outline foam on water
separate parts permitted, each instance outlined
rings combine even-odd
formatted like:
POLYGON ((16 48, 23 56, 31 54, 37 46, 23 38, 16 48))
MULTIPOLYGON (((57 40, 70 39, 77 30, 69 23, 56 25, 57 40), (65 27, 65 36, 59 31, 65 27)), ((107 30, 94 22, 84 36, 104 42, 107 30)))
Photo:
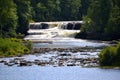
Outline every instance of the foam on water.
POLYGON ((27 36, 23 39, 27 40, 31 40, 46 41, 51 41, 52 43, 53 44, 45 43, 34 43, 34 46, 37 47, 49 48, 50 47, 55 48, 59 47, 57 48, 66 47, 64 48, 73 47, 80 47, 91 46, 95 47, 102 46, 106 46, 107 44, 100 42, 91 41, 79 39, 75 39, 74 37, 76 33, 80 32, 80 30, 67 30, 61 29, 57 27, 53 27, 53 28, 46 29, 30 30, 27 32, 31 34, 27 36), (37 34, 37 35, 35 34, 36 32, 37 34))

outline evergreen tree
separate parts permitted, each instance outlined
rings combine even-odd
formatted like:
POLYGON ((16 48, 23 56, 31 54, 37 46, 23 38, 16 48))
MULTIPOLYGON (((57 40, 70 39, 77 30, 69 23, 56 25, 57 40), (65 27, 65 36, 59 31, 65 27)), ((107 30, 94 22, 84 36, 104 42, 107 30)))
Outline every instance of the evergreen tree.
POLYGON ((77 16, 79 12, 79 9, 81 5, 81 0, 61 0, 60 6, 61 10, 61 16, 63 20, 77 20, 78 19, 77 16))
POLYGON ((89 33, 103 33, 104 32, 104 28, 108 25, 106 25, 108 21, 110 13, 111 5, 111 1, 109 0, 92 0, 92 2, 88 10, 88 15, 86 16, 90 19, 86 19, 90 21, 86 21, 86 25, 87 24, 89 25, 84 27, 85 30, 83 30, 89 33))
POLYGON ((81 7, 80 8, 78 17, 81 19, 88 14, 87 13, 87 12, 91 2, 91 0, 81 0, 81 7))
POLYGON ((112 8, 109 20, 108 25, 105 29, 105 31, 108 35, 109 33, 109 37, 110 36, 117 39, 118 38, 120 38, 119 34, 120 36, 120 7, 119 7, 116 5, 112 8))
POLYGON ((0 0, 0 31, 1 35, 0 36, 3 37, 14 37, 16 34, 15 29, 16 31, 17 19, 16 10, 16 6, 13 2, 13 0, 0 0))
POLYGON ((17 31, 17 33, 27 34, 27 33, 29 22, 32 18, 31 13, 31 11, 30 0, 14 0, 15 4, 17 5, 17 9, 18 21, 18 27, 16 31, 17 31))

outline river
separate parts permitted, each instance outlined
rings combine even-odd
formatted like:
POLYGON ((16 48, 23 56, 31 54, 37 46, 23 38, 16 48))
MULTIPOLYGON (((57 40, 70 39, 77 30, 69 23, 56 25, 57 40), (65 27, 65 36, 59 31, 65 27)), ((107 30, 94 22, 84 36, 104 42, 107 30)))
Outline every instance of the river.
POLYGON ((38 49, 39 51, 32 54, 15 57, 1 58, 0 59, 0 80, 118 80, 120 79, 119 72, 120 74, 120 69, 115 68, 113 69, 105 69, 99 68, 98 55, 102 48, 103 48, 110 45, 106 43, 107 42, 90 40, 74 39, 74 33, 80 32, 77 30, 67 30, 59 29, 56 27, 53 28, 40 30, 30 30, 30 32, 37 33, 36 35, 32 34, 25 37, 24 39, 26 40, 28 39, 32 41, 38 41, 33 43, 34 49, 38 49), (41 42, 39 44, 39 41, 43 41, 41 42))

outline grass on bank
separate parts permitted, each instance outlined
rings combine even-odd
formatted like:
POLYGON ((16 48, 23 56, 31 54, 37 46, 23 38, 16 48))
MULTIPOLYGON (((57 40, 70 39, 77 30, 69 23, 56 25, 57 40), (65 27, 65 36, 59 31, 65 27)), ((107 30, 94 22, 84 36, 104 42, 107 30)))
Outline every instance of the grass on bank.
POLYGON ((25 42, 24 43, 23 45, 23 40, 14 38, 4 38, 6 39, 0 38, 0 57, 2 57, 15 56, 25 54, 30 53, 32 47, 30 46, 32 46, 30 42, 29 41, 25 42))
POLYGON ((111 46, 104 49, 103 49, 99 55, 99 58, 100 66, 105 66, 103 67, 107 66, 120 67, 120 43, 116 46, 111 46))

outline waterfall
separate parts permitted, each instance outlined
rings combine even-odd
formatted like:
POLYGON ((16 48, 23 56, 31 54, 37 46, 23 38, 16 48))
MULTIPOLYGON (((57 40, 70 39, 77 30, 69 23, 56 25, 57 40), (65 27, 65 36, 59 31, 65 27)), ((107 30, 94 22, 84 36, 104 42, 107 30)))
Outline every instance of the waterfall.
POLYGON ((61 29, 72 30, 80 30, 81 26, 81 23, 77 23, 73 22, 74 23, 64 23, 61 25, 61 29))
POLYGON ((29 36, 28 34, 24 39, 33 40, 46 40, 50 41, 48 40, 59 39, 57 40, 61 39, 59 40, 66 38, 72 38, 74 37, 76 33, 80 32, 80 28, 82 23, 81 22, 81 21, 76 22, 78 21, 63 21, 61 22, 43 22, 31 23, 29 24, 29 28, 28 32, 29 36))
POLYGON ((67 22, 64 21, 62 22, 44 22, 34 23, 30 23, 29 25, 29 29, 50 29, 48 28, 57 26, 59 28, 69 30, 80 30, 82 22, 76 22, 78 21, 74 22, 76 21, 72 22, 73 21, 69 22, 71 21, 65 21, 67 22))

